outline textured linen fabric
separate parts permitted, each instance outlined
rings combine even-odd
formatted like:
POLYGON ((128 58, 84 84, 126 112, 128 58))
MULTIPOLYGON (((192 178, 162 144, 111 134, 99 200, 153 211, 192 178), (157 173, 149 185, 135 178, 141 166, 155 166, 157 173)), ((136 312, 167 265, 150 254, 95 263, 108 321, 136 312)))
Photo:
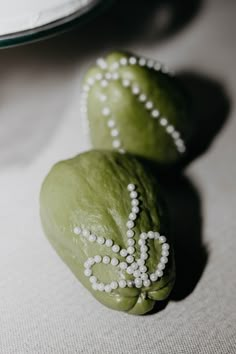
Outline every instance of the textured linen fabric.
MULTIPOLYGON (((141 29, 141 18, 147 13, 135 13, 132 30, 135 35, 129 36, 121 17, 112 11, 94 22, 94 24, 68 34, 29 46, 0 51, 0 268, 0 354, 11 354, 124 353, 196 353, 201 354, 226 353, 231 354, 236 352, 236 264, 235 249, 236 245, 235 190, 236 171, 235 156, 236 114, 235 108, 236 92, 235 18, 236 1, 207 0, 202 2, 194 17, 167 36, 158 37, 149 18, 141 29), (112 311, 99 304, 79 283, 58 257, 45 238, 40 225, 38 199, 41 182, 53 163, 89 148, 88 139, 84 131, 80 117, 78 100, 81 76, 90 62, 105 50, 119 47, 165 61, 178 72, 194 73, 195 82, 205 82, 204 89, 199 89, 195 98, 205 95, 206 101, 201 107, 200 116, 212 109, 213 114, 202 121, 200 145, 208 128, 213 130, 218 118, 223 123, 218 125, 218 133, 204 153, 187 168, 182 184, 169 194, 171 198, 176 197, 174 206, 180 210, 178 237, 176 241, 178 274, 177 285, 169 303, 159 313, 138 317, 112 311), (222 87, 221 96, 212 94, 211 101, 204 90, 214 81, 222 87), (229 108, 222 109, 223 94, 229 108)), ((162 19, 166 12, 162 9, 162 19)))

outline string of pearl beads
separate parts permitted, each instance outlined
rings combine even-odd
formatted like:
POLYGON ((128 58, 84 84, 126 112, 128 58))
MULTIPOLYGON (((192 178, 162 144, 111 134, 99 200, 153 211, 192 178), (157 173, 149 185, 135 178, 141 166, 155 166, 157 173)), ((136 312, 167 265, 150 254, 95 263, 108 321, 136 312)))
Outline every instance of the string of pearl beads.
MULTIPOLYGON (((83 87, 81 98, 81 113, 86 116, 83 118, 87 119, 86 115, 87 113, 87 104, 88 94, 90 90, 96 82, 100 82, 101 88, 106 88, 112 80, 120 80, 124 88, 130 88, 132 94, 137 97, 139 102, 143 103, 144 107, 150 112, 150 117, 154 119, 158 119, 160 126, 164 128, 167 134, 171 136, 174 144, 178 152, 182 154, 186 151, 186 147, 184 141, 181 136, 181 133, 171 124, 170 124, 168 119, 160 113, 159 109, 154 106, 154 104, 140 88, 138 84, 134 83, 127 79, 122 79, 117 71, 104 71, 104 73, 98 73, 93 77, 88 78, 87 82, 83 87)), ((129 65, 138 65, 142 67, 146 66, 151 69, 165 73, 169 73, 167 67, 160 63, 153 60, 142 58, 139 59, 133 56, 129 58, 123 57, 117 62, 113 63, 110 70, 117 70, 121 67, 129 65)), ((103 117, 108 118, 107 125, 109 129, 112 140, 112 147, 121 153, 125 153, 120 137, 120 133, 111 110, 106 104, 102 109, 101 113, 103 117)), ((97 59, 97 65, 104 70, 108 70, 108 64, 103 58, 97 59)), ((107 95, 101 93, 100 99, 103 103, 107 101, 107 95)))
POLYGON ((126 226, 127 226, 127 248, 122 248, 111 239, 107 239, 103 237, 93 234, 87 229, 76 226, 74 229, 74 234, 79 235, 89 241, 89 242, 96 243, 101 246, 105 246, 111 249, 114 254, 113 258, 107 255, 103 256, 98 254, 92 257, 89 257, 84 264, 84 275, 89 278, 91 285, 94 290, 109 292, 118 288, 133 287, 139 288, 143 287, 149 287, 154 282, 163 276, 163 272, 168 261, 169 251, 170 246, 166 241, 166 236, 160 236, 159 232, 154 231, 142 232, 139 237, 138 244, 140 248, 140 256, 137 260, 134 255, 136 251, 135 245, 136 245, 134 228, 135 226, 135 220, 137 219, 140 212, 138 193, 134 184, 130 183, 127 187, 130 194, 131 204, 131 209, 126 226), (114 280, 106 284, 100 281, 93 273, 93 266, 100 263, 117 267, 118 267, 122 274, 123 271, 133 276, 134 280, 126 280, 121 278, 120 280, 114 280), (149 259, 148 248, 146 244, 149 239, 152 240, 158 240, 162 247, 160 260, 154 272, 149 275, 146 263, 149 259))

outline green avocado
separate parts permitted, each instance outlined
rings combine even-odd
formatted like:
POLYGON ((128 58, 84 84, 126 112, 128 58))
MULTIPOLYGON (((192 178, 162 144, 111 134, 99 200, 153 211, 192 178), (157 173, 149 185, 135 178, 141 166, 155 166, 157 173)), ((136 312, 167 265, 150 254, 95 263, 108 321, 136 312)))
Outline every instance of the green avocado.
POLYGON ((71 159, 57 163, 51 170, 42 185, 40 196, 40 211, 43 228, 48 239, 58 254, 79 280, 99 302, 112 309, 138 315, 144 314, 152 310, 156 301, 160 301, 166 299, 172 290, 175 278, 175 270, 173 250, 168 229, 168 222, 160 194, 160 189, 155 179, 144 169, 142 164, 134 157, 111 151, 105 151, 93 150, 79 155, 71 159), (158 278, 150 281, 150 274, 157 274, 157 264, 161 264, 161 258, 164 262, 160 268, 158 278), (129 274, 127 269, 135 269, 139 272, 129 274), (160 242, 163 234, 167 240, 160 242), (129 248, 129 242, 133 242, 133 246, 129 248), (118 264, 112 264, 115 258, 118 264), (142 241, 140 235, 144 238, 149 237, 142 241), (162 250, 167 247, 167 253, 162 250))
POLYGON ((128 152, 166 166, 174 165, 183 159, 187 151, 187 144, 192 132, 191 122, 189 112, 188 98, 178 81, 166 67, 157 62, 122 52, 115 52, 110 54, 104 59, 97 60, 97 65, 91 67, 85 75, 81 97, 81 108, 85 115, 85 119, 88 119, 91 141, 94 148, 102 149, 117 150, 121 152, 128 152))

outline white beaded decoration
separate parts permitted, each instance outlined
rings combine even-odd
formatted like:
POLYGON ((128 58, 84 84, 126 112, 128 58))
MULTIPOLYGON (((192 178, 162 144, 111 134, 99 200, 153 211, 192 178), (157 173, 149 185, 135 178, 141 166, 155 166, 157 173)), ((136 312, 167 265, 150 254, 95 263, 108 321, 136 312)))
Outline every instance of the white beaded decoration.
POLYGON ((127 225, 127 241, 128 245, 127 249, 120 247, 120 245, 115 244, 113 240, 92 234, 89 230, 76 226, 74 228, 74 234, 84 238, 90 242, 95 242, 100 246, 109 248, 114 255, 111 257, 107 255, 102 256, 98 254, 87 259, 84 264, 84 275, 89 278, 92 288, 95 290, 109 293, 118 288, 133 287, 139 288, 143 287, 147 288, 151 286, 151 284, 161 278, 168 261, 170 247, 165 236, 156 231, 141 232, 139 236, 138 243, 140 250, 140 258, 135 257, 136 250, 135 246, 136 242, 134 238, 135 234, 134 228, 135 224, 134 220, 137 220, 140 210, 137 206, 139 203, 138 195, 135 184, 131 183, 126 187, 130 194, 131 204, 131 211, 128 218, 127 225), (112 281, 106 285, 98 279, 93 273, 93 267, 102 262, 104 266, 109 265, 114 267, 118 267, 120 271, 133 276, 133 280, 127 280, 121 279, 112 281), (158 263, 153 273, 149 274, 146 263, 149 257, 147 244, 148 240, 153 240, 158 241, 161 246, 161 255, 158 263))
MULTIPOLYGON (((83 90, 81 96, 81 111, 83 115, 87 115, 87 104, 88 94, 90 90, 96 82, 99 82, 102 88, 106 88, 112 80, 121 80, 121 83, 124 88, 129 88, 134 96, 137 96, 139 102, 143 103, 145 107, 150 113, 150 117, 153 119, 158 119, 160 126, 164 128, 166 133, 173 139, 173 142, 178 152, 182 154, 186 151, 186 147, 184 141, 181 136, 180 132, 176 130, 174 126, 170 124, 167 118, 162 116, 162 115, 154 104, 140 88, 136 83, 133 83, 127 78, 122 79, 117 71, 121 67, 137 65, 141 67, 146 67, 150 69, 171 75, 172 74, 166 65, 161 64, 160 62, 156 62, 150 59, 141 58, 139 59, 134 56, 128 57, 130 58, 123 57, 118 61, 113 63, 110 70, 105 59, 99 58, 96 63, 99 68, 103 70, 103 74, 98 73, 93 77, 88 78, 86 83, 83 87, 83 90)), ((107 125, 110 130, 110 134, 112 139, 112 147, 121 153, 125 153, 126 152, 122 145, 120 137, 120 133, 115 121, 114 116, 108 106, 104 106, 101 113, 104 117, 108 118, 107 125)), ((105 93, 100 96, 100 102, 107 102, 107 96, 105 93)))

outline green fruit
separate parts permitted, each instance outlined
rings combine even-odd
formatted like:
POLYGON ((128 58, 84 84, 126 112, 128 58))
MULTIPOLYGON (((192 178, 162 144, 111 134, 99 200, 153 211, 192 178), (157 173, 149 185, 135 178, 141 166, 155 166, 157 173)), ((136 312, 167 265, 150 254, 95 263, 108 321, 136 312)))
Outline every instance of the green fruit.
POLYGON ((190 135, 190 123, 187 100, 177 81, 160 63, 123 53, 116 52, 108 55, 106 59, 97 60, 97 65, 90 68, 84 79, 83 92, 81 98, 81 107, 89 122, 92 146, 100 149, 113 149, 123 152, 128 152, 165 165, 174 164, 182 159, 185 154, 186 142, 190 135))
POLYGON ((40 209, 42 224, 46 235, 56 251, 80 281, 98 301, 110 308, 134 314, 143 314, 150 311, 156 302, 167 298, 174 284, 175 274, 173 251, 171 244, 162 275, 155 281, 143 283, 137 288, 133 282, 136 278, 125 269, 121 269, 128 260, 123 253, 128 246, 128 239, 133 239, 136 243, 134 249, 128 264, 130 268, 140 258, 140 251, 139 238, 141 233, 152 231, 157 233, 148 233, 152 238, 145 241, 148 247, 148 251, 142 246, 142 254, 147 253, 146 270, 142 268, 147 278, 155 271, 160 260, 164 247, 160 242, 157 232, 166 235, 168 244, 170 244, 165 213, 162 205, 158 186, 153 178, 144 169, 142 165, 136 158, 110 151, 90 151, 77 156, 75 158, 57 163, 52 169, 46 178, 42 186, 40 198, 40 209), (98 279, 94 287, 106 285, 105 291, 95 290, 91 282, 94 276, 98 279), (128 238, 127 233, 127 223, 130 217, 134 219, 134 225, 129 225, 129 231, 136 233, 128 238), (130 184, 136 185, 137 198, 133 192, 131 199, 130 192, 126 187, 130 184), (137 205, 137 199, 141 204, 133 210, 137 217, 129 216, 131 209, 131 202, 137 205), (117 258, 120 264, 114 265, 106 260, 117 258), (88 264, 95 255, 98 263, 94 265, 88 264), (103 258, 106 264, 99 262, 99 255, 103 258), (114 245, 120 246, 119 252, 115 251, 114 245), (105 239, 111 240, 104 244, 105 239), (112 281, 114 289, 110 288, 112 281))

